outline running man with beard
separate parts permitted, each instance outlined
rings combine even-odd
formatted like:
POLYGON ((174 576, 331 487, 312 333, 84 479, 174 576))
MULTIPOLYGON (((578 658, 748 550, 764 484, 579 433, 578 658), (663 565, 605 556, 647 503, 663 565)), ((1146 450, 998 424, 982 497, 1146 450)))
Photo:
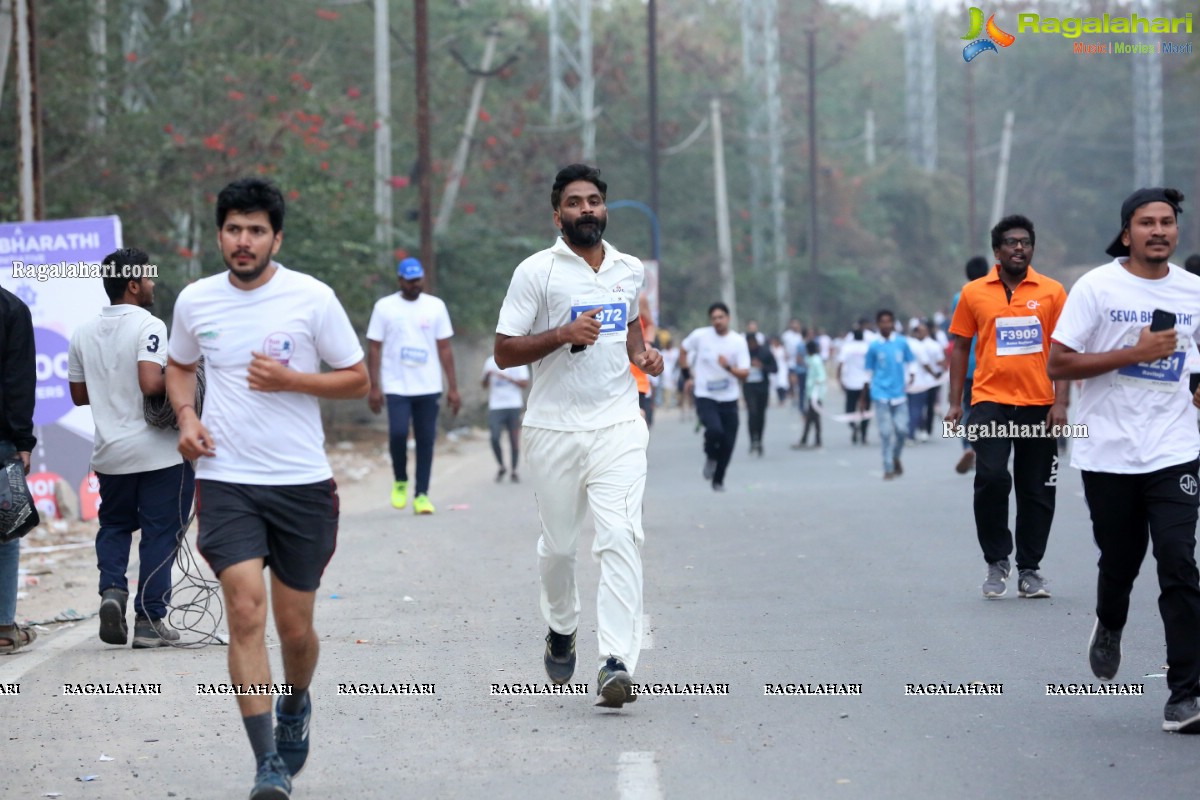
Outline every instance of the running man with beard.
POLYGON ((529 257, 516 268, 500 312, 493 355, 500 369, 529 364, 533 370, 523 430, 527 465, 533 479, 541 527, 538 552, 541 581, 540 606, 549 629, 543 660, 548 677, 556 684, 568 683, 575 669, 580 607, 575 571, 577 543, 588 509, 593 513, 596 533, 591 552, 600 565, 597 610, 599 657, 598 706, 616 708, 636 700, 632 677, 641 649, 643 622, 641 507, 647 469, 648 428, 640 412, 631 363, 653 377, 663 373, 662 356, 644 343, 638 318, 645 271, 639 259, 623 254, 602 238, 607 223, 606 184, 595 167, 576 163, 558 171, 550 195, 554 223, 562 233, 553 246, 529 257))
POLYGON ((1074 286, 1053 334, 1047 370, 1054 380, 1082 380, 1076 420, 1087 426, 1087 436, 1072 443, 1072 466, 1082 470, 1083 487, 1099 552, 1096 619, 1087 651, 1092 672, 1103 681, 1114 679, 1120 665, 1122 633, 1128 618, 1131 590, 1151 541, 1160 588, 1158 604, 1165 632, 1169 697, 1163 712, 1163 731, 1200 733, 1200 585, 1195 557, 1198 505, 1197 454, 1200 443, 1193 406, 1200 405, 1200 395, 1190 394, 1184 374, 1186 358, 1200 339, 1200 279, 1169 261, 1179 239, 1177 219, 1184 194, 1173 188, 1143 188, 1128 196, 1121 208, 1121 231, 1106 251, 1114 260, 1083 275, 1074 286))

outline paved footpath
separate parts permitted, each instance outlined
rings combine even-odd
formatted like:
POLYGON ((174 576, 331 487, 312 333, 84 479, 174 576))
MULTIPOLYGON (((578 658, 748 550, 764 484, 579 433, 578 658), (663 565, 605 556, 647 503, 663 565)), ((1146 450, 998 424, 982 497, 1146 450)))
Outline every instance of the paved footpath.
MULTIPOLYGON (((1053 599, 1018 600, 1014 581, 1001 601, 984 601, 978 589, 985 572, 971 522, 971 477, 954 474, 958 443, 940 441, 906 449, 903 478, 884 484, 877 445, 851 447, 847 430, 828 424, 824 451, 796 452, 798 414, 771 407, 763 459, 750 459, 744 427, 723 495, 701 480, 700 436, 673 411, 661 413, 652 438, 645 508, 647 642, 635 680, 642 683, 728 685, 728 695, 647 696, 617 712, 592 707, 596 568, 584 543, 579 562, 583 608, 577 681, 589 684, 586 696, 492 695, 492 684, 544 684, 535 549, 538 519, 529 485, 495 484, 487 441, 473 441, 434 469, 435 516, 419 518, 387 507, 388 475, 382 471, 343 490, 340 544, 320 591, 316 613, 323 654, 314 686, 313 754, 292 795, 297 798, 814 798, 1105 798, 1194 796, 1200 739, 1162 733, 1164 651, 1153 564, 1147 564, 1135 593, 1119 681, 1144 685, 1143 696, 1047 696, 1047 684, 1095 684, 1084 653, 1092 622, 1095 553, 1077 471, 1062 468, 1055 523, 1045 566, 1053 599), (339 684, 416 684, 434 693, 367 696, 338 694, 339 684), (787 692, 802 684, 861 685, 861 695, 764 694, 767 684, 787 692), (905 694, 907 684, 974 686, 970 695, 905 694)), ((43 639, 29 651, 0 661, 0 686, 19 682, 20 694, 4 696, 5 767, 0 798, 244 798, 250 787, 254 764, 231 697, 197 695, 197 685, 226 682, 225 649, 130 651, 105 646, 95 637, 94 621, 43 639), (68 696, 64 683, 161 683, 161 696, 68 696)), ((278 646, 271 657, 280 681, 278 646)))

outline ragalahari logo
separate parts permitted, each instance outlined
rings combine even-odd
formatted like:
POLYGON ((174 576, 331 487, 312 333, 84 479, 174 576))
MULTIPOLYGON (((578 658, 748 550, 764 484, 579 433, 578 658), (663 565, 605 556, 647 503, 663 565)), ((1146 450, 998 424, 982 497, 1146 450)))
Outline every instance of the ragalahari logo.
POLYGON ((972 40, 964 47, 963 54, 965 62, 969 62, 983 52, 988 51, 998 52, 997 47, 1008 47, 1015 41, 1015 37, 996 26, 994 14, 988 17, 985 27, 983 10, 973 6, 969 10, 970 17, 969 30, 962 40, 972 40), (986 30, 987 38, 979 38, 981 33, 986 30))

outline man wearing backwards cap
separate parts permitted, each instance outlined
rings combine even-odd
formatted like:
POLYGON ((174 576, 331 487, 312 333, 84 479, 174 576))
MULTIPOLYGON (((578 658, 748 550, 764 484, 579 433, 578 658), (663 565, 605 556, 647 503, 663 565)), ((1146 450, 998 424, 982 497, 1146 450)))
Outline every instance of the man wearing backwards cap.
POLYGON ((374 307, 368 326, 368 369, 372 384, 368 400, 372 413, 379 414, 386 398, 394 481, 391 499, 393 507, 400 509, 408 504, 407 440, 411 422, 416 448, 416 469, 412 508, 416 514, 433 514, 435 509, 428 496, 439 405, 444 369, 448 386, 447 399, 451 413, 457 415, 460 405, 451 340, 453 332, 446 305, 441 299, 423 293, 424 270, 419 260, 409 257, 400 261, 397 268, 399 292, 380 299, 374 307))
POLYGON ((1121 230, 1106 251, 1114 260, 1087 273, 1074 285, 1055 330, 1047 368, 1050 378, 1084 381, 1077 405, 1077 421, 1087 425, 1088 437, 1074 440, 1071 465, 1080 469, 1099 550, 1096 620, 1089 645, 1089 661, 1095 676, 1110 681, 1118 671, 1131 591, 1149 541, 1153 541, 1160 587, 1159 606, 1165 630, 1170 696, 1164 710, 1163 730, 1200 734, 1200 587, 1194 555, 1198 505, 1197 457, 1200 439, 1191 405, 1200 405, 1200 396, 1190 397, 1183 364, 1200 336, 1200 279, 1168 261, 1178 241, 1177 218, 1184 195, 1173 188, 1144 188, 1133 193, 1121 206, 1121 230))

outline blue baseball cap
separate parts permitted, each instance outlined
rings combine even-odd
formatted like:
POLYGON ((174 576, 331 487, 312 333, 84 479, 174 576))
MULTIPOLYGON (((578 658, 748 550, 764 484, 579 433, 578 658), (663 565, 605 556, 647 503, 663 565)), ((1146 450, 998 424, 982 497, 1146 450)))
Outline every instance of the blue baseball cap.
POLYGON ((408 257, 398 262, 397 271, 398 276, 406 280, 412 280, 424 277, 424 270, 422 264, 417 258, 412 257, 408 257))

